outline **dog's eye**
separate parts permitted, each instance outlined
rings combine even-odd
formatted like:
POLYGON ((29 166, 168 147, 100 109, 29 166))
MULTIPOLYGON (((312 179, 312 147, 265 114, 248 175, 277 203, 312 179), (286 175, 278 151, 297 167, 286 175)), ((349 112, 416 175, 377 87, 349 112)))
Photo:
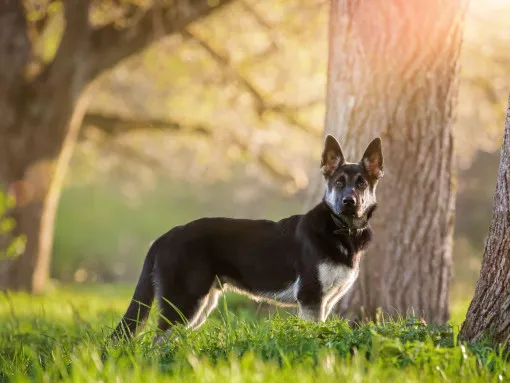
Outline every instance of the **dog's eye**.
POLYGON ((342 178, 338 179, 335 183, 335 185, 339 187, 343 187, 345 183, 345 180, 342 178))
POLYGON ((364 178, 363 180, 361 177, 357 179, 356 184, 357 188, 364 190, 368 185, 364 178))

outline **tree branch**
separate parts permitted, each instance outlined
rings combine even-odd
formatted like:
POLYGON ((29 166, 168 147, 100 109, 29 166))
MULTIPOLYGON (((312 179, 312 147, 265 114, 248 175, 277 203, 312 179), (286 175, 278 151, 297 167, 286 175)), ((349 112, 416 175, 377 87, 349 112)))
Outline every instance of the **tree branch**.
POLYGON ((64 2, 65 28, 62 39, 54 58, 49 68, 50 71, 60 73, 67 67, 72 70, 74 70, 74 64, 72 59, 76 51, 84 47, 84 41, 87 36, 89 28, 88 16, 90 4, 89 0, 78 0, 72 5, 68 2, 64 2))
POLYGON ((242 0, 241 4, 246 11, 256 20, 258 24, 264 27, 271 40, 271 44, 270 45, 271 49, 279 49, 280 45, 278 41, 278 36, 276 31, 273 25, 266 20, 252 5, 247 2, 248 1, 242 0))
POLYGON ((97 113, 87 113, 84 118, 83 122, 83 126, 95 126, 103 132, 113 136, 128 133, 132 131, 153 129, 154 130, 182 132, 182 131, 201 134, 204 135, 211 135, 210 128, 203 125, 197 124, 184 125, 178 122, 172 120, 150 119, 131 119, 118 116, 109 115, 105 115, 97 113))
POLYGON ((255 103, 255 107, 260 118, 262 118, 264 114, 272 112, 278 114, 289 123, 308 133, 316 135, 322 134, 320 130, 312 127, 300 121, 295 113, 293 113, 293 108, 288 107, 284 104, 280 103, 273 104, 266 101, 264 96, 249 79, 240 73, 232 64, 230 58, 218 52, 208 43, 191 32, 187 28, 181 32, 184 37, 192 40, 199 44, 203 49, 207 51, 212 58, 236 81, 252 96, 255 103))
MULTIPOLYGON (((121 117, 103 115, 96 113, 87 113, 83 120, 83 127, 90 126, 94 126, 110 136, 114 136, 142 129, 154 129, 160 131, 183 132, 191 132, 211 136, 212 134, 212 128, 201 124, 193 124, 187 125, 171 120, 146 119, 138 120, 133 120, 121 117)), ((262 151, 256 154, 252 153, 247 143, 242 140, 235 134, 230 134, 229 140, 240 149, 243 153, 253 157, 257 160, 261 167, 275 178, 282 182, 293 182, 294 178, 288 169, 284 166, 277 166, 278 161, 272 160, 270 154, 262 151)), ((133 149, 129 149, 123 146, 119 146, 120 150, 125 154, 130 152, 130 156, 139 157, 142 162, 146 163, 150 162, 154 164, 156 160, 146 158, 142 156, 137 156, 133 149)), ((86 129, 82 128, 82 132, 86 129)))
POLYGON ((211 6, 212 1, 204 0, 174 0, 170 6, 154 6, 147 11, 137 10, 144 13, 132 26, 122 29, 113 24, 109 24, 94 31, 91 36, 91 53, 93 63, 90 69, 89 78, 93 79, 103 71, 111 68, 123 59, 141 51, 158 39, 166 35, 179 32, 190 24, 231 2, 233 0, 218 0, 216 5, 211 6))
POLYGON ((67 97, 78 97, 80 91, 86 84, 81 77, 76 79, 77 67, 81 68, 85 67, 83 52, 87 46, 86 42, 88 38, 90 30, 89 21, 89 14, 90 0, 77 0, 70 3, 71 1, 64 2, 64 11, 65 27, 61 41, 53 59, 36 79, 34 89, 41 89, 43 84, 52 83, 56 84, 65 83, 69 85, 68 87, 60 87, 60 89, 64 89, 69 93, 67 97), (70 92, 73 87, 76 92, 70 92), (74 86, 71 86, 72 82, 74 86))

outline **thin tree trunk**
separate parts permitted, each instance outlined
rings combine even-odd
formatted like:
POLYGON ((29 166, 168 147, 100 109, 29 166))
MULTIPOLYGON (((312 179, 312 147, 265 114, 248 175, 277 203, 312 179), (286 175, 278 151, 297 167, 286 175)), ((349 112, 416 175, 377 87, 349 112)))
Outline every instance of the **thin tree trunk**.
MULTIPOLYGON (((375 243, 364 257, 358 282, 347 296, 338 304, 338 312, 343 316, 375 318, 379 306, 386 314, 411 314, 423 316, 427 321, 444 322, 449 318, 448 299, 454 205, 452 127, 457 86, 458 60, 466 0, 439 1, 355 0, 332 0, 330 20, 330 44, 325 132, 338 137, 349 160, 359 160, 363 149, 373 137, 382 136, 385 159, 385 176, 381 181, 377 194, 379 205, 373 223, 375 243)), ((322 186, 310 191, 310 203, 315 203, 323 194, 322 186)))
POLYGON ((469 308, 466 319, 461 328, 460 337, 470 342, 479 341, 486 336, 492 338, 494 343, 499 344, 506 342, 505 348, 510 348, 510 215, 510 99, 509 99, 498 178, 493 207, 493 216, 483 256, 482 268, 473 299, 469 308))

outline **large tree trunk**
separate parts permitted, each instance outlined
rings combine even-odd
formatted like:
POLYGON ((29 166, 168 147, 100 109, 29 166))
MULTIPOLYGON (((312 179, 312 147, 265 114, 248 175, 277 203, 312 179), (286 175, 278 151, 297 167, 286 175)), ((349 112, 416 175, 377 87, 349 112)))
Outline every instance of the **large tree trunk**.
MULTIPOLYGON (((448 302, 454 205, 452 125, 457 86, 458 62, 465 5, 465 0, 440 1, 354 0, 332 0, 330 20, 330 44, 325 132, 338 137, 350 161, 359 160, 364 147, 373 137, 382 136, 385 159, 385 178, 381 180, 378 192, 379 208, 375 214, 374 224, 375 242, 364 258, 359 279, 352 291, 338 304, 339 314, 374 318, 379 307, 389 315, 408 313, 423 316, 427 321, 444 322, 449 318, 448 302)), ((311 190, 311 204, 322 198, 323 188, 311 190)))
POLYGON ((494 199, 493 216, 484 252, 481 273, 476 287, 475 294, 468 311, 466 319, 461 328, 460 337, 470 342, 479 341, 485 336, 491 337, 494 343, 501 344, 506 341, 505 348, 510 348, 510 216, 510 99, 509 99, 498 178, 494 199))
MULTIPOLYGON (((84 95, 80 99, 75 108, 71 120, 63 122, 68 126, 65 139, 61 140, 53 140, 51 144, 60 146, 55 160, 40 160, 34 159, 27 155, 28 166, 21 177, 5 177, 8 181, 9 191, 14 198, 17 204, 10 212, 10 216, 16 221, 16 229, 3 239, 7 243, 17 236, 22 236, 26 239, 24 251, 17 257, 0 263, 0 290, 8 289, 35 292, 39 292, 44 290, 49 273, 53 243, 54 225, 63 182, 70 162, 87 104, 88 98, 84 95)), ((66 115, 64 110, 58 108, 53 112, 60 117, 66 115)), ((58 105, 48 104, 45 108, 51 108, 58 105)), ((38 138, 42 141, 52 137, 43 137, 38 138)), ((44 129, 40 124, 37 128, 44 129)))
POLYGON ((140 51, 162 36, 181 31, 194 21, 203 17, 231 0, 220 0, 213 4, 206 0, 183 0, 157 5, 148 10, 138 9, 140 16, 127 29, 120 29, 115 23, 93 29, 89 22, 89 7, 92 2, 85 0, 64 2, 65 31, 54 58, 38 75, 27 70, 31 61, 32 50, 22 1, 15 0, 0 0, 0 189, 9 190, 16 198, 17 205, 8 213, 16 222, 16 229, 8 235, 0 235, 0 247, 5 247, 14 236, 23 235, 27 240, 24 252, 16 258, 0 261, 0 290, 12 289, 35 292, 43 289, 48 277, 53 238, 53 227, 62 181, 69 162, 85 110, 85 101, 81 95, 84 89, 104 71, 112 67, 125 58, 140 51))

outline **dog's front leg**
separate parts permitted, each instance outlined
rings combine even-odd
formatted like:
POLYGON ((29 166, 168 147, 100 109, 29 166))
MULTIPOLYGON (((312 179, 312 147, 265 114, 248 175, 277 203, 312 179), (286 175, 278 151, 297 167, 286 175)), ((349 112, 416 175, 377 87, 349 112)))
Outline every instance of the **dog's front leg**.
POLYGON ((298 306, 299 310, 298 313, 300 318, 304 320, 311 321, 316 321, 323 320, 322 310, 322 299, 320 290, 316 284, 303 284, 299 289, 297 296, 298 306))

